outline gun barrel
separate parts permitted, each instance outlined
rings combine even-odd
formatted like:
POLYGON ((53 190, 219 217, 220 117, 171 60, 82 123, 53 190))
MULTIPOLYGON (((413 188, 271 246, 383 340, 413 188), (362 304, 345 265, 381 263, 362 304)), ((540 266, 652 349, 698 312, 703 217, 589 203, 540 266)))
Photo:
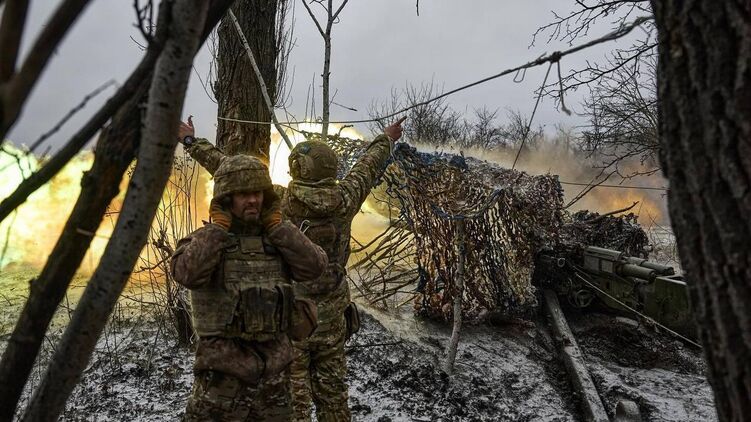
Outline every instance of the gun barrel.
POLYGON ((675 275, 674 267, 659 264, 649 261, 645 259, 633 257, 627 257, 628 262, 632 264, 638 265, 638 266, 655 270, 659 276, 668 276, 675 275))
POLYGON ((641 279, 651 281, 657 276, 657 272, 653 269, 648 268, 629 263, 627 263, 618 267, 618 275, 625 277, 632 277, 641 279))

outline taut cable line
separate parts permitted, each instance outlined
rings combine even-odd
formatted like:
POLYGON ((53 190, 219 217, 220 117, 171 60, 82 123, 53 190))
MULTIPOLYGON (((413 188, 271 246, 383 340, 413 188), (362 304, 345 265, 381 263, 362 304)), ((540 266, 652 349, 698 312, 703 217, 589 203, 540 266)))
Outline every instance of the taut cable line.
MULTIPOLYGON (((355 124, 377 122, 391 118, 418 107, 423 106, 456 93, 482 84, 504 76, 548 63, 557 63, 564 57, 596 45, 618 39, 627 35, 636 28, 640 26, 652 18, 644 16, 636 18, 630 25, 624 25, 600 38, 590 41, 563 51, 557 51, 550 54, 541 56, 537 59, 516 67, 504 70, 495 74, 465 85, 456 88, 421 102, 410 105, 392 113, 374 118, 369 119, 328 121, 332 124, 355 124)), ((230 118, 219 116, 218 119, 228 121, 247 124, 257 124, 268 125, 273 123, 266 121, 255 121, 230 118)), ((280 122, 278 123, 285 126, 311 123, 311 121, 304 120, 302 121, 292 121, 280 122)))

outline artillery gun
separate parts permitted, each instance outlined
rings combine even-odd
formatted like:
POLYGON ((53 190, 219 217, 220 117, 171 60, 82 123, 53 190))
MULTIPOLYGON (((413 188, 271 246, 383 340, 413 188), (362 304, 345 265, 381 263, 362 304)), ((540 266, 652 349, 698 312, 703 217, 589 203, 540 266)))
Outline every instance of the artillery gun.
POLYGON ((552 288, 571 305, 576 308, 587 308, 597 303, 613 310, 637 315, 683 337, 690 339, 696 339, 696 331, 689 303, 687 286, 681 275, 676 273, 673 267, 651 262, 646 259, 627 255, 625 252, 593 246, 586 246, 566 253, 558 253, 543 251, 538 258, 538 276, 553 283, 552 288))
MULTIPOLYGON (((581 396, 586 419, 593 421, 609 421, 607 414, 586 366, 584 357, 560 307, 558 297, 564 297, 572 307, 581 309, 601 305, 615 312, 634 314, 690 344, 695 345, 696 331, 689 304, 687 286, 681 275, 676 274, 673 267, 651 262, 644 258, 631 256, 621 251, 588 245, 589 246, 564 248, 565 252, 544 250, 537 257, 535 278, 544 290, 545 305, 553 330, 561 345, 562 356, 573 385, 581 396)), ((624 397, 617 403, 614 421, 642 421, 638 404, 624 397)))

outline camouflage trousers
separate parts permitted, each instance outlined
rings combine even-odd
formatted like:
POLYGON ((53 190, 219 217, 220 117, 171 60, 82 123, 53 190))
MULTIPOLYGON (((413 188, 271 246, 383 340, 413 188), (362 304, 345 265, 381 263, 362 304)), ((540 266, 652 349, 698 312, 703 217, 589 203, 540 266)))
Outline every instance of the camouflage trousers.
POLYGON ((288 369, 256 386, 244 384, 235 377, 214 371, 204 371, 196 374, 192 392, 187 405, 183 421, 187 422, 208 421, 291 421, 292 415, 289 375, 288 369))
POLYGON ((293 342, 295 349, 295 358, 291 366, 292 402, 295 422, 311 421, 311 402, 315 405, 317 420, 321 422, 332 422, 350 421, 351 417, 348 405, 348 387, 346 383, 346 362, 344 351, 346 325, 342 314, 341 322, 337 321, 321 332, 317 331, 309 338, 302 342, 293 342))

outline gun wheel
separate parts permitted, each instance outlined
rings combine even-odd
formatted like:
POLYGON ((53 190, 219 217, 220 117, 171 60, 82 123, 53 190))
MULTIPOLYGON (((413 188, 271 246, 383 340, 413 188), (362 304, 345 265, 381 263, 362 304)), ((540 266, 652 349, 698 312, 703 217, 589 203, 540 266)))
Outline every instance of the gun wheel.
POLYGON ((585 308, 589 306, 592 302, 595 296, 592 291, 585 289, 579 289, 581 290, 574 291, 569 294, 568 298, 571 305, 577 308, 585 308))

